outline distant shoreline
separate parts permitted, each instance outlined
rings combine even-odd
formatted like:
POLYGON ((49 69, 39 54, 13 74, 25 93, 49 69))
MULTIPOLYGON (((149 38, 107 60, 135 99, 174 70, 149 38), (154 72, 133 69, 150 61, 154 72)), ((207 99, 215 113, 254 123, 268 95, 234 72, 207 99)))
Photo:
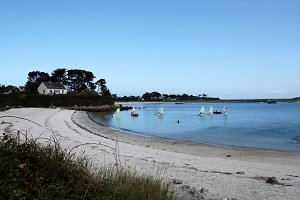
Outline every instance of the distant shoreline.
POLYGON ((294 97, 296 98, 292 98, 276 99, 277 98, 269 99, 225 99, 227 100, 222 99, 218 100, 202 99, 197 101, 193 100, 189 100, 173 101, 115 101, 115 105, 122 104, 155 104, 172 103, 176 104, 177 103, 267 103, 271 101, 274 101, 274 103, 281 102, 292 103, 296 103, 300 102, 300 97, 294 97))

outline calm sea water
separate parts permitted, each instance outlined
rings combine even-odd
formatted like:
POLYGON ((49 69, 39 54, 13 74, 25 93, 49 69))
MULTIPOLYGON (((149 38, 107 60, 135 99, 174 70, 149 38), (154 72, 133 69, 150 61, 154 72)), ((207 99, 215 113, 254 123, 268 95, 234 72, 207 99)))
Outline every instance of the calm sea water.
POLYGON ((179 104, 169 103, 167 104, 145 104, 131 105, 136 107, 140 117, 130 117, 130 111, 123 111, 113 117, 111 113, 107 114, 99 113, 91 113, 91 117, 98 122, 114 128, 140 134, 163 137, 185 141, 214 144, 266 149, 279 150, 296 151, 300 152, 300 103, 279 103, 275 104, 257 103, 234 103, 230 104, 212 103, 189 103, 179 104), (221 111, 225 105, 228 110, 228 115, 199 116, 199 111, 202 104, 208 110, 211 105, 216 110, 221 111), (164 116, 159 116, 154 115, 161 106, 164 110, 164 116), (181 123, 176 123, 178 119, 181 123))

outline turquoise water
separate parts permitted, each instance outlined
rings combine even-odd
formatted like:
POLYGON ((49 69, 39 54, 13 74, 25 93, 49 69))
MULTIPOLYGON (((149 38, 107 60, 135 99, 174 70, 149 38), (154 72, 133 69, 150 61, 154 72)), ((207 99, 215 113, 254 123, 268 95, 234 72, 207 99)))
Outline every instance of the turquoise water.
POLYGON ((189 103, 179 104, 169 103, 167 104, 142 104, 132 105, 138 108, 139 117, 130 117, 130 111, 122 111, 118 114, 112 117, 112 114, 94 113, 90 113, 92 118, 99 123, 118 129, 145 135, 163 137, 185 141, 214 144, 236 146, 265 149, 295 151, 300 152, 300 103, 279 103, 275 104, 257 103, 234 103, 230 104, 212 103, 189 103), (213 106, 215 110, 221 111, 225 105, 228 110, 228 115, 198 116, 201 105, 204 105, 207 113, 210 106, 213 106), (159 116, 154 115, 161 106, 164 110, 164 116, 159 116))

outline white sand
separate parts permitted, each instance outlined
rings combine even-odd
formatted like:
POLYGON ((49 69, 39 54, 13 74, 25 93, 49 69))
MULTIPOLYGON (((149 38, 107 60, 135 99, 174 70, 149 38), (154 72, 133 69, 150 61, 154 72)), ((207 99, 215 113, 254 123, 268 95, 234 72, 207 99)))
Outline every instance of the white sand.
POLYGON ((225 148, 199 144, 182 143, 170 140, 165 140, 131 135, 126 133, 122 133, 97 124, 90 120, 86 112, 57 109, 22 108, 20 109, 12 109, 4 112, 0 112, 0 128, 1 132, 9 129, 15 132, 20 131, 29 133, 34 137, 47 138, 54 135, 59 139, 63 147, 69 150, 78 145, 72 152, 82 153, 83 152, 94 160, 96 164, 114 165, 116 157, 115 155, 116 149, 120 156, 118 158, 122 164, 128 167, 133 168, 142 173, 153 174, 161 173, 171 179, 175 178, 182 180, 184 185, 195 187, 198 192, 203 188, 205 192, 203 194, 206 199, 223 199, 227 198, 246 199, 300 199, 300 153, 279 152, 225 148), (258 177, 275 177, 282 185, 273 185, 258 177), (237 172, 244 172, 244 174, 237 174, 237 172), (230 154, 232 157, 225 157, 230 154))

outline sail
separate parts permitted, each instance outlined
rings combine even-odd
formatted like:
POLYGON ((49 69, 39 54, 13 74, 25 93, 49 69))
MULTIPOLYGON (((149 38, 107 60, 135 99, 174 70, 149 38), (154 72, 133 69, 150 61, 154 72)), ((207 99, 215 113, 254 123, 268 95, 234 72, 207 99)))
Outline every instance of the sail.
POLYGON ((200 114, 204 114, 205 113, 205 109, 203 105, 200 110, 200 114))
POLYGON ((222 113, 225 114, 227 114, 227 109, 226 105, 223 109, 222 113))
POLYGON ((213 114, 213 107, 211 106, 210 105, 209 114, 213 114))
POLYGON ((134 106, 132 109, 132 112, 136 112, 136 110, 134 106))
POLYGON ((163 108, 161 106, 159 109, 159 113, 162 114, 164 113, 163 108))

